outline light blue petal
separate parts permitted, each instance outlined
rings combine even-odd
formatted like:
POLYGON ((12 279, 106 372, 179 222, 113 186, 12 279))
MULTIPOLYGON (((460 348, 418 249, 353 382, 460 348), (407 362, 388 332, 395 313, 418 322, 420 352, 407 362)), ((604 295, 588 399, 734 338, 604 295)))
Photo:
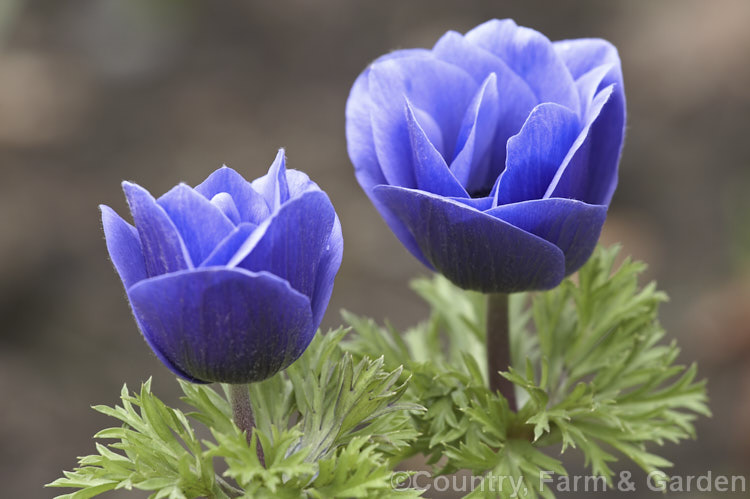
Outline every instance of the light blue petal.
POLYGON ((126 290, 135 283, 148 277, 143 253, 137 230, 123 219, 107 205, 100 205, 103 226, 108 252, 126 290))
POLYGON ((483 23, 467 33, 465 39, 487 50, 501 58, 509 67, 528 83, 540 103, 551 102, 560 104, 579 114, 580 100, 572 75, 547 37, 532 29, 518 26, 511 20, 493 20, 483 23))
POLYGON ((213 250, 200 265, 200 267, 219 266, 225 266, 232 259, 242 246, 251 236, 258 226, 250 223, 241 223, 228 235, 213 250))
POLYGON ((466 111, 459 134, 456 148, 457 152, 450 166, 452 172, 469 193, 488 191, 494 180, 495 176, 491 166, 492 157, 490 150, 494 139, 499 117, 500 108, 497 90, 497 77, 495 73, 491 73, 483 82, 466 111))
POLYGON ((250 183, 245 180, 241 175, 231 168, 224 166, 214 172, 202 183, 195 187, 195 191, 210 199, 223 192, 229 193, 240 214, 240 222, 247 222, 258 224, 269 216, 269 209, 263 197, 253 190, 250 183))
POLYGON ((136 184, 123 181, 122 186, 130 208, 139 236, 143 251, 147 273, 151 277, 171 272, 192 268, 193 264, 188 251, 175 225, 166 212, 146 190, 136 184))
POLYGON ((280 149, 274 161, 271 165, 267 174, 253 181, 252 184, 253 189, 262 195, 272 213, 279 209, 279 207, 289 199, 289 193, 286 174, 284 149, 280 149))
POLYGON ((198 263, 203 261, 226 236, 234 230, 235 226, 219 208, 203 196, 185 184, 179 184, 158 199, 158 203, 166 212, 179 232, 193 262, 198 263))
POLYGON ((417 56, 391 59, 374 64, 370 67, 368 86, 372 104, 370 108, 375 149, 382 173, 390 184, 412 187, 416 185, 412 164, 411 145, 403 104, 405 96, 413 107, 422 126, 426 126, 427 121, 418 113, 425 113, 434 121, 442 135, 444 156, 449 157, 453 155, 455 142, 464 113, 479 86, 466 72, 455 66, 436 59, 417 56))
POLYGON ((508 140, 506 167, 499 181, 496 194, 498 206, 533 199, 541 199, 564 160, 579 133, 580 125, 576 114, 559 104, 545 103, 538 106, 533 110, 520 132, 508 140))
POLYGON ((610 86, 598 93, 591 106, 589 121, 580 134, 547 190, 545 197, 558 197, 578 199, 591 204, 609 205, 617 183, 617 168, 624 138, 624 105, 614 92, 614 86, 610 86))
POLYGON ((418 121, 414 110, 407 99, 405 103, 407 124, 412 150, 414 174, 418 188, 440 195, 469 197, 467 193, 448 167, 444 158, 430 140, 418 121))
POLYGON ((496 80, 499 110, 496 125, 495 136, 492 142, 492 157, 489 164, 488 185, 505 169, 506 144, 509 137, 518 133, 533 108, 539 103, 537 98, 526 82, 520 77, 499 57, 483 48, 468 41, 457 32, 447 32, 436 44, 433 51, 437 58, 460 67, 469 73, 479 85, 493 72, 496 76, 496 80))

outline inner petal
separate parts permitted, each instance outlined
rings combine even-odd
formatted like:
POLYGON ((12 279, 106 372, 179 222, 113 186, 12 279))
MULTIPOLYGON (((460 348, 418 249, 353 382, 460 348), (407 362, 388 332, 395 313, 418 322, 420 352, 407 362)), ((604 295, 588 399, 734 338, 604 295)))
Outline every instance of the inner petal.
POLYGON ((226 192, 220 192, 211 198, 210 202, 219 209, 236 225, 240 222, 241 218, 237 207, 231 195, 226 192))

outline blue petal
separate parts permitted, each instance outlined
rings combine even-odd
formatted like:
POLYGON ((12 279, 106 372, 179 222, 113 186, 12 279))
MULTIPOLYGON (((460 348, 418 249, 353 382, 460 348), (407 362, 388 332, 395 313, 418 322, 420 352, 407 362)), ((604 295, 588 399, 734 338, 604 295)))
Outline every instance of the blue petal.
POLYGON ((390 186, 379 186, 374 189, 375 195, 394 213, 415 238, 424 257, 440 272, 461 288, 487 292, 512 292, 537 289, 548 289, 558 285, 564 276, 565 266, 563 253, 554 245, 513 225, 457 202, 425 192, 390 186))
MULTIPOLYGON (((347 148, 350 159, 354 166, 356 175, 363 188, 367 193, 373 185, 387 183, 380 167, 375 149, 370 110, 373 106, 369 88, 370 68, 369 66, 357 78, 350 92, 346 105, 346 128, 347 148)), ((398 50, 380 57, 375 63, 405 57, 430 57, 429 51, 423 49, 398 50)))
POLYGON ((223 192, 228 193, 232 198, 240 214, 240 221, 258 224, 269 216, 269 209, 263 197, 253 190, 249 182, 233 169, 223 166, 211 174, 205 181, 194 188, 195 191, 210 199, 223 192))
POLYGON ((322 253, 325 249, 334 225, 336 215, 328 196, 322 191, 305 193, 300 197, 285 203, 279 210, 256 229, 227 264, 230 267, 238 266, 251 271, 268 271, 288 281, 293 288, 311 298, 315 287, 315 278, 322 253))
POLYGON ((465 39, 491 52, 499 57, 514 71, 527 82, 537 98, 537 102, 551 102, 562 104, 578 114, 580 103, 578 93, 571 73, 557 54, 553 45, 544 35, 532 29, 518 26, 511 20, 491 20, 478 26, 467 33, 465 39))
POLYGON ((123 181, 122 186, 141 241, 147 272, 150 277, 186 269, 193 266, 189 253, 175 225, 169 217, 166 212, 146 190, 136 184, 123 181))
POLYGON ((440 195, 469 197, 467 193, 448 167, 443 157, 430 140, 418 121, 414 110, 407 99, 405 105, 408 131, 412 149, 413 166, 418 188, 440 195))
POLYGON ((495 134, 499 116, 499 99, 497 91, 497 77, 495 73, 491 73, 484 81, 466 111, 457 141, 457 153, 450 166, 452 172, 466 189, 470 193, 481 191, 488 188, 495 179, 491 166, 491 154, 489 154, 495 134))
POLYGON ((314 335, 309 299, 291 288, 287 282, 267 273, 254 273, 239 269, 209 268, 179 272, 142 281, 130 288, 129 295, 133 309, 143 333, 156 353, 169 361, 168 367, 175 366, 179 371, 203 382, 248 383, 265 379, 286 367, 303 353, 314 335))
POLYGON ((241 223, 241 217, 238 209, 231 195, 225 192, 220 192, 210 199, 211 204, 215 205, 234 225, 241 223))
POLYGON ((335 277, 340 267, 343 254, 343 239, 340 221, 336 216, 334 223, 333 229, 328 239, 326 246, 323 250, 316 274, 314 291, 313 291, 311 304, 313 316, 313 323, 315 330, 319 327, 328 305, 333 289, 335 277))
POLYGON ((234 230, 235 226, 217 206, 185 184, 176 186, 159 198, 157 202, 166 212, 178 230, 193 262, 198 263, 203 261, 226 236, 234 230))
POLYGON ((142 249, 137 230, 125 221, 107 205, 100 205, 103 227, 108 251, 111 259, 121 279, 126 290, 135 283, 148 277, 142 249))
POLYGON ((608 76, 602 83, 600 89, 615 83, 622 87, 622 76, 620 60, 617 50, 610 42, 602 39, 575 39, 552 42, 554 49, 558 55, 568 68, 572 76, 576 80, 594 68, 604 65, 611 65, 608 76))
POLYGON ((565 255, 565 271, 567 275, 579 269, 590 257, 599 238, 606 217, 607 205, 590 205, 577 200, 553 198, 555 199, 539 199, 495 207, 487 213, 546 240, 556 245, 565 255))
POLYGON ((550 184, 545 197, 558 197, 578 199, 588 203, 608 205, 614 192, 617 182, 617 168, 624 138, 624 104, 613 91, 614 87, 610 86, 598 93, 591 106, 589 120, 573 146, 568 156, 550 184))
MULTIPOLYGON (((346 128, 347 150, 355 171, 355 175, 360 185, 386 223, 398 238, 415 256, 419 254, 416 243, 408 232, 380 203, 372 194, 371 190, 376 185, 388 183, 384 176, 380 167, 375 149, 370 112, 373 105, 369 90, 369 80, 370 66, 359 75, 352 88, 346 104, 346 128)), ((422 49, 413 49, 393 52, 382 57, 377 62, 393 58, 417 56, 431 57, 429 51, 422 49)))
POLYGON ((469 73, 477 83, 483 82, 491 72, 495 74, 499 107, 494 138, 492 142, 492 158, 489 166, 491 171, 487 177, 494 179, 505 169, 506 145, 508 138, 518 132, 538 100, 526 82, 520 77, 500 58, 479 46, 469 42, 461 35, 455 32, 448 32, 434 45, 433 52, 437 58, 460 67, 469 73))
POLYGON ((228 235, 222 240, 205 260, 201 262, 200 267, 219 266, 225 266, 248 239, 258 226, 250 223, 241 223, 228 235))
POLYGON ((305 192, 321 190, 319 186, 313 181, 303 172, 293 169, 287 169, 286 174, 289 196, 290 200, 300 196, 305 192))
MULTIPOLYGON (((617 184, 617 169, 624 139, 626 116, 626 105, 621 65, 617 49, 609 42, 599 39, 580 39, 555 42, 554 48, 568 67, 582 92, 590 94, 599 72, 603 69, 607 70, 594 90, 598 98, 607 87, 614 85, 610 99, 599 112, 591 103, 587 112, 587 122, 592 122, 589 142, 582 149, 587 150, 588 159, 587 164, 596 165, 596 180, 583 193, 586 197, 578 198, 594 204, 609 204, 617 184)), ((578 172, 579 178, 586 173, 578 172)), ((579 170, 583 170, 578 159, 579 170)), ((579 155, 585 155, 583 150, 579 155)))
POLYGON ((507 166, 499 181, 496 196, 498 205, 542 198, 578 135, 580 127, 577 115, 565 107, 551 103, 544 103, 535 108, 519 133, 508 141, 507 166))
POLYGON ((267 174, 255 180, 251 184, 254 190, 261 194, 265 199, 270 211, 273 213, 284 203, 289 199, 289 193, 286 174, 284 149, 280 149, 274 161, 271 165, 267 174))
POLYGON ((455 66, 433 58, 428 58, 421 56, 391 59, 373 64, 370 69, 368 86, 372 104, 370 109, 376 154, 384 176, 390 184, 412 187, 416 185, 412 164, 411 146, 407 123, 404 113, 404 96, 412 104, 423 127, 426 122, 419 113, 424 113, 433 119, 443 139, 442 150, 445 156, 452 156, 463 115, 478 86, 466 72, 455 66))
POLYGON ((493 208, 494 198, 488 195, 487 197, 472 198, 450 197, 446 197, 446 198, 463 204, 467 206, 475 209, 481 211, 485 211, 493 208))

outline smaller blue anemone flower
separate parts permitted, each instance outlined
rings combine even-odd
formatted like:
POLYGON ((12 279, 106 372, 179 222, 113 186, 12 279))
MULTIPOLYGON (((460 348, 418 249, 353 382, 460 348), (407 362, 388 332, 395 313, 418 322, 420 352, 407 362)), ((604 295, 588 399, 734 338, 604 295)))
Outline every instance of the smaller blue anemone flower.
POLYGON ((109 207, 100 206, 108 252, 122 281, 139 328, 157 357, 178 376, 193 382, 249 383, 266 379, 295 361, 309 345, 324 315, 342 258, 343 242, 340 223, 328 196, 302 172, 285 169, 285 152, 281 149, 266 175, 250 182, 228 167, 219 168, 194 189, 182 183, 157 199, 135 183, 122 182, 135 226, 130 225, 109 207))

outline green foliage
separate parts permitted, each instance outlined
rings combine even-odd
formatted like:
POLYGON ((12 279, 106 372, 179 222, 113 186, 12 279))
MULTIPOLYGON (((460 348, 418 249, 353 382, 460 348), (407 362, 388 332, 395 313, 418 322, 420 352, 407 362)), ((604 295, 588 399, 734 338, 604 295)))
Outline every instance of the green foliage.
MULTIPOLYGON (((404 366, 403 376, 413 376, 405 399, 420 402, 428 411, 411 415, 420 435, 410 451, 427 455, 438 473, 450 473, 464 468, 489 479, 505 476, 521 477, 528 488, 520 497, 554 497, 550 488, 539 489, 540 470, 566 475, 559 461, 549 456, 550 451, 563 452, 577 447, 593 472, 610 482, 613 472, 609 465, 621 455, 648 471, 670 467, 671 463, 653 452, 653 447, 695 436, 693 421, 699 415, 708 415, 705 381, 695 382, 696 367, 676 364, 679 351, 674 342, 663 343, 664 332, 657 320, 659 304, 667 299, 652 283, 640 288, 637 280, 645 265, 626 259, 617 270, 613 267, 619 248, 599 249, 574 279, 567 279, 555 289, 544 293, 517 294, 510 297, 512 368, 503 374, 517 386, 520 410, 514 414, 503 397, 486 388, 487 371, 484 345, 486 306, 483 295, 457 289, 442 277, 415 281, 414 288, 433 308, 429 320, 402 334, 350 314, 344 316, 356 331, 344 346, 359 357, 373 351, 384 352, 386 369, 404 366)), ((475 491, 470 497, 511 497, 512 490, 490 492, 475 491)))
POLYGON ((318 335, 304 355, 287 371, 250 387, 257 423, 249 444, 245 433, 239 431, 232 421, 232 411, 226 393, 221 394, 209 386, 179 382, 185 396, 181 399, 192 409, 187 412, 167 406, 151 392, 150 380, 143 384, 139 393, 131 393, 123 386, 121 407, 96 406, 96 410, 121 421, 122 425, 99 432, 94 438, 116 442, 96 445, 97 454, 79 458, 79 467, 48 486, 80 489, 58 498, 85 499, 115 489, 138 489, 152 492, 150 498, 224 498, 233 497, 278 498, 391 497, 395 495, 415 498, 420 494, 411 488, 394 492, 390 481, 394 455, 403 450, 416 435, 407 411, 418 412, 424 410, 417 404, 399 402, 407 388, 400 369, 385 370, 383 361, 364 358, 355 363, 338 345, 345 330, 318 335), (214 467, 215 458, 223 458, 227 469, 219 476, 214 467), (198 439, 196 424, 208 428, 211 438, 198 439), (265 455, 266 467, 262 466, 255 450, 259 439, 265 455))
POLYGON ((540 476, 567 474, 560 461, 550 455, 577 449, 593 472, 611 484, 614 461, 624 458, 651 472, 672 466, 655 452, 661 444, 695 437, 693 422, 700 415, 709 415, 705 383, 696 381, 696 366, 679 366, 677 345, 667 341, 658 320, 658 306, 667 299, 652 283, 641 288, 637 280, 645 265, 627 259, 615 270, 618 248, 599 249, 577 275, 549 292, 510 295, 512 366, 503 375, 515 384, 520 411, 511 411, 505 398, 488 390, 485 342, 486 299, 482 294, 460 290, 441 277, 417 280, 412 286, 433 308, 428 320, 402 333, 348 313, 343 315, 355 332, 340 329, 317 337, 303 356, 284 372, 249 387, 257 426, 249 438, 234 425, 227 394, 206 386, 181 382, 185 412, 162 403, 151 391, 147 381, 136 394, 123 387, 121 407, 94 407, 122 424, 97 433, 96 454, 79 459, 79 467, 49 485, 79 489, 60 498, 83 499, 114 489, 150 490, 152 498, 249 497, 257 498, 416 497, 423 491, 411 488, 393 490, 393 469, 408 456, 424 454, 436 475, 468 469, 477 477, 467 497, 554 497, 553 488, 541 486, 540 476), (255 451, 259 441, 267 464, 263 467, 255 451))

